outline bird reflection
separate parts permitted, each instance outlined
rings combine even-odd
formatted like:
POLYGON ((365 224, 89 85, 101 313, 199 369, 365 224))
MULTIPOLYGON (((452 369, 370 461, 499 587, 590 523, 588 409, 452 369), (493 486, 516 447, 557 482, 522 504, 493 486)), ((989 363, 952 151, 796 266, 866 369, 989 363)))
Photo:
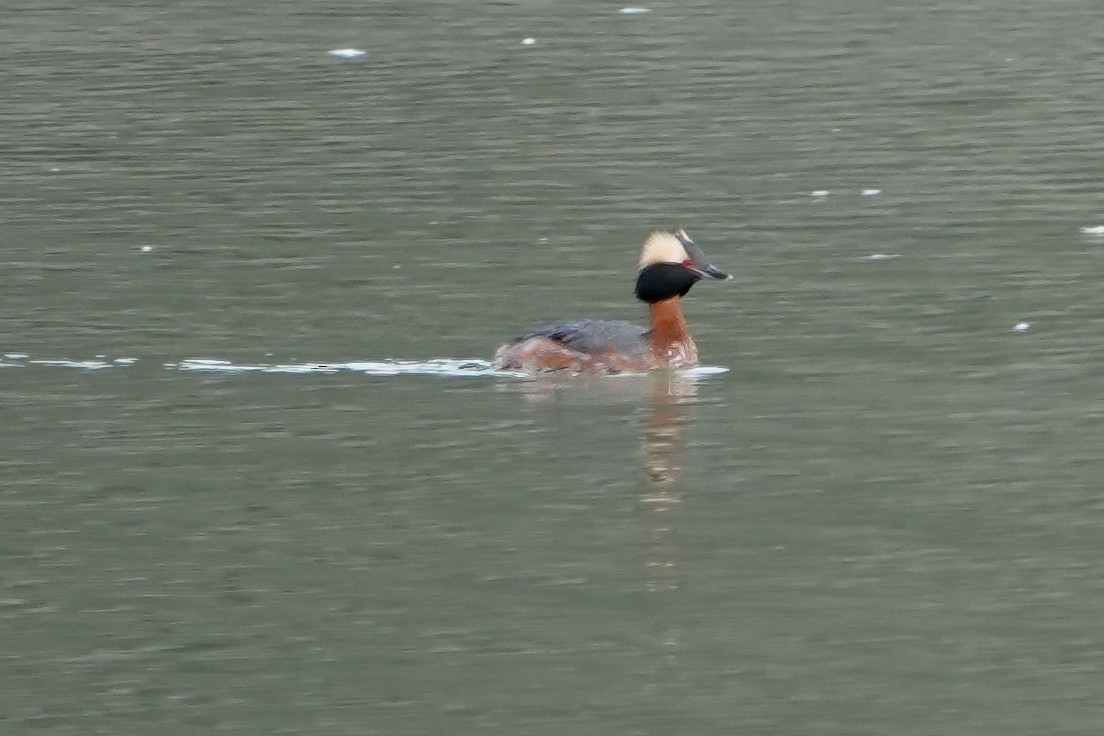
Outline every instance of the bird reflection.
POLYGON ((639 620, 655 648, 648 651, 647 664, 639 663, 640 692, 650 708, 680 713, 686 695, 680 687, 683 677, 686 631, 683 624, 683 541, 680 530, 686 492, 682 478, 687 426, 693 422, 693 408, 697 401, 698 377, 679 372, 657 371, 645 375, 593 381, 571 380, 542 380, 510 385, 510 390, 520 391, 533 407, 544 407, 564 400, 591 403, 627 402, 639 408, 635 413, 639 420, 638 481, 636 496, 639 526, 643 539, 640 573, 627 572, 635 585, 640 585, 647 600, 638 612, 639 620))
POLYGON ((653 592, 677 590, 680 586, 678 521, 684 493, 681 481, 681 461, 684 448, 684 433, 690 408, 696 401, 698 377, 675 371, 654 371, 641 375, 586 380, 578 376, 540 376, 539 380, 507 385, 510 390, 519 391, 534 406, 545 406, 567 400, 590 403, 599 402, 632 402, 642 407, 641 460, 643 472, 638 497, 646 543, 646 589, 653 592))
POLYGON ((643 471, 637 495, 646 543, 646 588, 651 591, 676 590, 680 587, 678 520, 684 495, 681 482, 681 461, 690 409, 698 395, 698 377, 677 371, 653 371, 646 374, 613 378, 606 377, 588 380, 583 376, 541 375, 538 381, 504 384, 508 390, 520 392, 532 406, 556 405, 563 401, 593 403, 630 402, 643 407, 643 428, 640 436, 643 471))
POLYGON ((677 527, 679 511, 685 497, 680 481, 682 455, 688 407, 692 404, 697 391, 696 382, 678 373, 658 373, 651 374, 650 397, 642 435, 644 472, 639 496, 647 542, 647 588, 654 592, 676 590, 681 584, 678 561, 679 547, 677 527))

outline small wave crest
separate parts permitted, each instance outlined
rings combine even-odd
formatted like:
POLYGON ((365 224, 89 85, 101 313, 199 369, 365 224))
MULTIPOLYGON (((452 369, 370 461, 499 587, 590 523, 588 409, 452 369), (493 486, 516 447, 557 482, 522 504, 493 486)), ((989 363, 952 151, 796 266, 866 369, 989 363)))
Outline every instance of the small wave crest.
POLYGON ((29 355, 21 353, 6 353, 0 356, 0 368, 14 368, 34 366, 58 368, 71 368, 92 371, 116 367, 129 366, 136 362, 137 358, 121 358, 109 359, 102 355, 96 356, 92 359, 77 360, 65 359, 33 359, 29 355))

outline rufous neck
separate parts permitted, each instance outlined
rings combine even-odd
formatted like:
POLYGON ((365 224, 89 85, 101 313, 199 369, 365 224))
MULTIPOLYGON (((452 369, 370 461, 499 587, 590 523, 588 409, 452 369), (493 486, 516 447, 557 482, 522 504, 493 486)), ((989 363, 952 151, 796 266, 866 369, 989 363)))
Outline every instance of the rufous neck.
POLYGON ((661 350, 673 344, 679 343, 692 342, 689 327, 681 309, 680 298, 676 297, 650 304, 653 344, 661 350))

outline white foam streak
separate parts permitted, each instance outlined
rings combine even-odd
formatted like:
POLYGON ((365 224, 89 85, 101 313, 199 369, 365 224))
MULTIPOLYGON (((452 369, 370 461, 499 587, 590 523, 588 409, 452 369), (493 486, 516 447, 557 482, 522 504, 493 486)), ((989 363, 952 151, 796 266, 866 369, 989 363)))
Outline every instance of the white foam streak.
MULTIPOLYGON (((479 359, 464 360, 444 358, 425 361, 356 361, 342 362, 236 363, 220 359, 196 357, 162 364, 162 368, 173 371, 233 374, 285 374, 290 375, 350 373, 371 376, 393 376, 408 375, 459 377, 490 377, 524 379, 536 379, 540 377, 525 372, 495 369, 491 362, 479 359)), ((99 356, 92 360, 48 359, 31 359, 23 353, 9 353, 0 358, 0 368, 33 366, 49 368, 66 368, 92 371, 113 368, 127 368, 136 364, 139 359, 130 357, 114 358, 99 356)), ((713 366, 700 366, 674 371, 680 377, 693 380, 726 373, 728 368, 713 366)), ((637 373, 625 373, 620 376, 645 375, 637 373)))
POLYGON ((483 376, 517 376, 516 372, 495 370, 490 362, 482 360, 437 359, 423 362, 413 361, 358 361, 335 363, 297 363, 269 364, 265 363, 237 364, 222 360, 199 358, 190 358, 177 363, 166 363, 165 367, 171 370, 218 372, 226 373, 327 374, 347 372, 378 376, 411 375, 436 375, 462 377, 483 376))

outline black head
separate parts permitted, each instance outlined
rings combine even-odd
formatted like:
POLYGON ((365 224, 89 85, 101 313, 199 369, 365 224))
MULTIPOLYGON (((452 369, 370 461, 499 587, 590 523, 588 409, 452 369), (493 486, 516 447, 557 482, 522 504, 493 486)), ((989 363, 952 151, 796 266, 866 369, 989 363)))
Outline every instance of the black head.
POLYGON ((655 232, 645 244, 636 286, 636 298, 649 303, 653 303, 676 297, 686 296, 692 285, 703 278, 722 280, 730 278, 727 274, 711 264, 703 252, 693 242, 683 229, 673 233, 655 232))

